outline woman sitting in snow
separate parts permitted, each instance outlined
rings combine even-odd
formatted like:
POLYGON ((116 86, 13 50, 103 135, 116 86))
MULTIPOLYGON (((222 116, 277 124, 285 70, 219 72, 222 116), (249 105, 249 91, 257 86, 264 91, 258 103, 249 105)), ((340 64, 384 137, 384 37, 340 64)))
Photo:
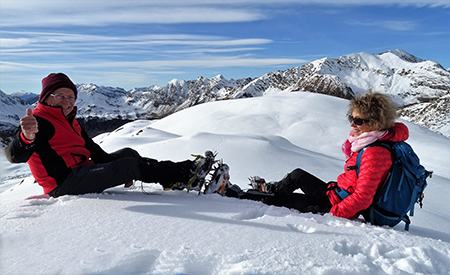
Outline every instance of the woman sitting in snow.
POLYGON ((229 184, 228 188, 220 192, 226 196, 261 201, 270 205, 281 206, 296 209, 302 212, 324 213, 329 212, 336 216, 350 219, 357 218, 361 211, 369 207, 378 188, 388 174, 392 163, 390 151, 382 146, 375 146, 367 148, 361 160, 359 177, 356 173, 356 160, 359 150, 378 140, 395 142, 404 141, 409 137, 409 131, 404 124, 395 122, 397 115, 397 107, 389 95, 367 91, 363 96, 359 95, 349 103, 348 119, 352 128, 342 147, 346 160, 344 173, 338 176, 337 181, 327 183, 299 168, 286 175, 281 181, 268 183, 260 177, 251 178, 252 189, 245 192, 236 185, 229 184), (339 193, 340 189, 348 191, 349 195, 345 199, 341 199, 339 193), (299 188, 303 193, 292 193, 299 188))
POLYGON ((72 195, 101 192, 105 189, 123 184, 127 187, 131 186, 133 180, 140 180, 146 182, 160 183, 165 189, 184 189, 189 181, 193 188, 202 178, 202 172, 199 168, 212 159, 199 156, 195 161, 187 160, 182 162, 162 161, 141 157, 135 150, 127 148, 108 154, 87 135, 75 118, 76 112, 75 102, 77 98, 77 88, 65 74, 59 73, 52 73, 42 80, 42 89, 37 106, 34 110, 28 109, 26 115, 21 119, 20 124, 12 141, 5 150, 5 154, 10 162, 15 163, 27 162, 35 179, 44 189, 44 193, 54 197, 65 195, 72 195))

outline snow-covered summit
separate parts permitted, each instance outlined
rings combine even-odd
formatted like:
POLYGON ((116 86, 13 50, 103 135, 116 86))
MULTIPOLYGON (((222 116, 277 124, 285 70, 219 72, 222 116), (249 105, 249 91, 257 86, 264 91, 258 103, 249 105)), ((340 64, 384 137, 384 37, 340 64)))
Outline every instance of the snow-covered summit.
POLYGON ((122 88, 118 87, 113 87, 99 86, 95 84, 89 83, 91 84, 85 84, 77 85, 77 89, 79 93, 84 93, 89 96, 91 96, 99 94, 104 95, 102 96, 113 98, 122 96, 128 93, 127 91, 122 88))
POLYGON ((325 58, 311 62, 312 66, 310 70, 312 74, 337 76, 340 80, 349 86, 356 93, 362 93, 370 88, 376 91, 389 93, 395 96, 398 103, 402 106, 415 103, 419 103, 426 99, 438 98, 450 92, 450 75, 442 67, 439 63, 432 61, 426 61, 416 57, 401 50, 395 50, 379 54, 359 53, 355 53, 335 58, 325 58))
POLYGON ((214 77, 210 79, 212 80, 210 81, 217 83, 224 82, 222 81, 227 81, 227 80, 223 75, 219 74, 214 77))
POLYGON ((77 85, 78 95, 76 104, 78 109, 78 115, 82 118, 89 118, 87 119, 98 118, 111 119, 119 117, 125 119, 135 119, 139 117, 135 114, 138 109, 132 107, 124 108, 126 106, 123 98, 128 92, 121 88, 106 87, 93 84, 80 84, 82 85, 77 85))
POLYGON ((424 60, 406 52, 400 49, 396 49, 394 50, 390 50, 383 53, 381 53, 378 55, 393 54, 404 60, 408 62, 415 63, 419 63, 424 61, 426 60, 424 60))
POLYGON ((27 104, 34 104, 39 99, 39 95, 34 93, 24 91, 21 91, 11 94, 11 96, 19 97, 20 98, 27 104))

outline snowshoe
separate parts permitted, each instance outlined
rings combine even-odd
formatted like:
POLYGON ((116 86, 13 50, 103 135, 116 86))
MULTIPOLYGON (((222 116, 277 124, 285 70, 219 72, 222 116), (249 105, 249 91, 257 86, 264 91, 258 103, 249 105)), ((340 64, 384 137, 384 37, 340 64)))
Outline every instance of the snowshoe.
POLYGON ((253 187, 251 188, 260 192, 267 193, 273 193, 276 185, 275 182, 271 182, 267 183, 264 178, 262 178, 258 176, 254 176, 248 178, 250 182, 249 186, 253 187))
POLYGON ((205 189, 204 194, 218 193, 220 195, 224 196, 227 189, 231 184, 229 181, 230 177, 229 172, 229 167, 226 163, 225 165, 221 159, 217 164, 218 165, 214 168, 214 172, 211 178, 211 179, 206 185, 205 189))
POLYGON ((180 190, 187 189, 188 191, 193 190, 200 191, 205 181, 206 176, 209 174, 215 161, 215 156, 218 154, 211 151, 206 151, 205 156, 199 155, 191 155, 196 158, 194 161, 194 165, 191 176, 188 182, 180 182, 176 183, 170 187, 164 190, 180 190))

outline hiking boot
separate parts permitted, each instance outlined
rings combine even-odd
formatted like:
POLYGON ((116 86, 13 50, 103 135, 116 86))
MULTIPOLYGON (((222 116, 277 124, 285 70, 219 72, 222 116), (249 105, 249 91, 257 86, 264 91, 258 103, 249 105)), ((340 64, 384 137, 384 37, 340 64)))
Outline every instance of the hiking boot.
POLYGON ((262 178, 258 176, 252 176, 254 177, 249 177, 250 184, 249 185, 254 189, 260 192, 267 193, 274 193, 276 186, 276 182, 271 182, 267 183, 264 178, 262 178))
POLYGON ((210 181, 206 184, 206 187, 204 193, 207 194, 213 193, 217 193, 222 196, 224 196, 227 190, 231 184, 229 181, 230 177, 229 172, 229 167, 226 163, 225 165, 221 159, 215 168, 213 168, 214 172, 212 176, 210 181))

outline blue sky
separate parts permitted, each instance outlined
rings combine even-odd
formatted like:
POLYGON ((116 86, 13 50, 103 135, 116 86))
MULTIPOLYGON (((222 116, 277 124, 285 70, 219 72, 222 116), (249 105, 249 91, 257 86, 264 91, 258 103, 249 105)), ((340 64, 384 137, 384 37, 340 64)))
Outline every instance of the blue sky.
POLYGON ((39 93, 41 89, 41 79, 52 72, 64 72, 76 83, 92 83, 129 89, 154 85, 164 85, 172 79, 190 80, 202 76, 209 78, 222 74, 226 78, 258 77, 268 72, 288 69, 324 57, 332 58, 356 52, 380 53, 388 50, 401 49, 423 59, 437 61, 445 68, 450 68, 450 0, 420 0, 341 0, 288 0, 284 1, 262 0, 166 0, 162 1, 140 0, 76 0, 0 0, 0 89, 7 94, 22 90, 39 93))

